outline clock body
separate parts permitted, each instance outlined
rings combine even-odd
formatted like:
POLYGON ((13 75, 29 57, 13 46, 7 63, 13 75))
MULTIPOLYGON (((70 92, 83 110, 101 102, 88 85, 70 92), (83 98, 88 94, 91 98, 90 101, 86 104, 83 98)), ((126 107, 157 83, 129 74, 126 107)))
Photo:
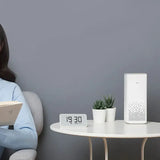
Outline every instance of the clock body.
POLYGON ((86 127, 87 125, 87 115, 85 114, 60 114, 59 116, 60 126, 63 127, 68 126, 72 127, 70 126, 77 127, 75 126, 82 127, 86 127))

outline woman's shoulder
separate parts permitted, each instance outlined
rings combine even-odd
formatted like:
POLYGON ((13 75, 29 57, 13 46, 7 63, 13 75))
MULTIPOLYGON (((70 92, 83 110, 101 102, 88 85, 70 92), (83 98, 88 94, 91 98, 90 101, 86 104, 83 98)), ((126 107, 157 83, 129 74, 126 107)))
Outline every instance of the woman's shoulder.
POLYGON ((12 88, 19 87, 19 85, 15 82, 8 81, 1 78, 0 79, 0 84, 1 84, 6 87, 11 87, 12 88))
POLYGON ((13 100, 14 97, 16 97, 21 94, 21 90, 17 83, 8 81, 3 79, 0 79, 0 101, 4 101, 13 100))

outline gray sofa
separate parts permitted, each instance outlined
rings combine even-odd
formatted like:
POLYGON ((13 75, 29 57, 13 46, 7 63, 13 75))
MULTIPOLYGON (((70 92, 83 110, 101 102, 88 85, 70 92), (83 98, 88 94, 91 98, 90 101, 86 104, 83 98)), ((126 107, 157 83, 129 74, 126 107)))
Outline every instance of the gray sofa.
MULTIPOLYGON (((25 98, 29 105, 31 112, 32 113, 36 128, 38 136, 39 135, 40 135, 42 131, 43 127, 43 110, 41 101, 37 94, 28 91, 24 91, 23 93, 25 98)), ((30 160, 34 160, 36 159, 37 151, 32 149, 25 149, 19 150, 13 153, 14 152, 8 149, 7 149, 3 155, 2 160, 30 160)))

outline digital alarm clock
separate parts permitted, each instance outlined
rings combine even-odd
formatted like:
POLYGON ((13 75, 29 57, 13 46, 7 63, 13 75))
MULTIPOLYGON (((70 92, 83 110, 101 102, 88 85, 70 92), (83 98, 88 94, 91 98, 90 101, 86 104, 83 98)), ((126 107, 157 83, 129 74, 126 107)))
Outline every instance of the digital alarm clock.
POLYGON ((72 127, 70 126, 77 127, 75 126, 83 127, 87 127, 87 115, 85 114, 60 114, 59 116, 60 126, 65 127, 65 126, 69 126, 72 127))

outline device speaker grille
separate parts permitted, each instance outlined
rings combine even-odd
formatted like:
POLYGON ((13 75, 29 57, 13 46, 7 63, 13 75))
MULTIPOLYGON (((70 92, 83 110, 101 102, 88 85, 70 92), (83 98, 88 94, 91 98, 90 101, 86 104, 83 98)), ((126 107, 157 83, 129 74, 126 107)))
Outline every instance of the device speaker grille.
POLYGON ((128 108, 129 110, 129 120, 132 121, 144 121, 145 119, 145 108, 144 103, 140 102, 141 103, 136 102, 131 104, 130 104, 128 108))

